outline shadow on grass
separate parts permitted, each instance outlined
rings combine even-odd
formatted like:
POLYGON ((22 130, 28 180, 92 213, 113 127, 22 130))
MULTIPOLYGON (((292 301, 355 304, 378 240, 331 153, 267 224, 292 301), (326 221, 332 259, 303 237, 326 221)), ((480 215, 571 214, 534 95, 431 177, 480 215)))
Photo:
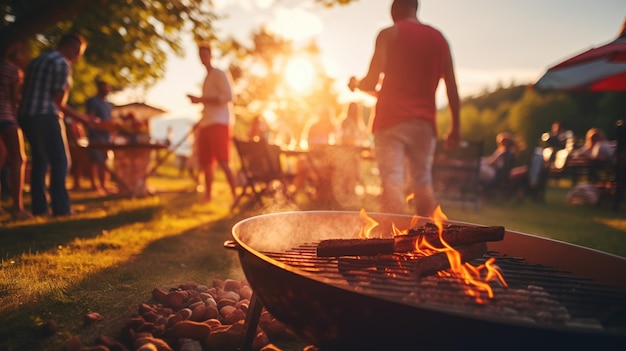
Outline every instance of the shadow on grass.
POLYGON ((483 202, 477 212, 456 207, 445 207, 444 211, 450 219, 460 221, 483 225, 504 225, 507 229, 567 242, 626 257, 626 212, 622 210, 616 211, 608 206, 580 206, 568 204, 566 200, 567 188, 549 187, 547 191, 545 201, 538 202, 527 199, 520 202, 510 199, 499 199, 483 202), (608 225, 612 223, 623 223, 622 228, 616 225, 608 225))
POLYGON ((167 289, 191 281, 211 286, 214 279, 244 279, 236 252, 223 247, 224 241, 231 238, 230 229, 240 218, 230 217, 201 225, 172 236, 165 237, 151 242, 143 251, 126 262, 90 275, 79 283, 64 289, 62 297, 52 292, 40 297, 38 301, 22 305, 6 312, 0 327, 0 349, 15 350, 56 350, 65 349, 66 343, 72 335, 79 335, 84 345, 93 344, 99 335, 107 335, 117 337, 131 313, 136 312, 139 304, 151 301, 151 292, 156 287, 167 289), (84 326, 82 322, 85 315, 93 311, 98 312, 104 317, 102 321, 90 327, 84 326), (60 328, 54 335, 46 335, 43 325, 53 319, 60 328))
MULTIPOLYGON (((151 300, 151 292, 154 287, 169 288, 190 281, 211 286, 213 279, 244 279, 237 252, 225 249, 222 244, 231 237, 231 227, 242 219, 261 213, 266 209, 254 209, 253 204, 248 204, 251 208, 244 206, 244 210, 199 224, 195 227, 149 242, 143 251, 124 262, 85 277, 82 281, 58 291, 47 292, 37 300, 7 310, 0 325, 0 350, 53 350, 64 349, 67 341, 72 335, 79 335, 85 345, 93 344, 93 340, 100 335, 118 336, 128 316, 137 310, 137 305, 151 300), (89 312, 98 312, 105 318, 91 327, 82 326, 83 316, 89 312), (60 329, 51 336, 44 336, 39 326, 49 320, 55 320, 60 329)), ((477 213, 472 210, 451 209, 451 219, 487 224, 494 222, 532 233, 538 233, 543 230, 552 234, 561 233, 566 234, 584 225, 590 227, 589 236, 616 239, 624 235, 624 231, 604 229, 598 234, 598 225, 589 220, 583 223, 578 221, 593 216, 626 219, 626 215, 622 213, 617 214, 599 209, 573 208, 561 204, 562 192, 549 196, 546 204, 528 202, 507 206, 500 204, 487 204, 477 213)), ((77 236, 82 237, 96 236, 105 228, 112 228, 140 220, 149 221, 161 209, 160 205, 130 212, 125 212, 102 219, 90 219, 34 226, 27 228, 35 241, 47 241, 47 247, 53 247, 61 241, 68 241, 77 236)), ((168 206, 179 211, 187 211, 193 200, 186 196, 167 197, 168 206)), ((6 241, 4 232, 0 237, 1 250, 5 251, 5 244, 20 240, 13 239, 6 241)), ((302 210, 319 209, 322 205, 310 204, 302 210)), ((115 255, 115 247, 107 248, 107 254, 115 255)))
POLYGON ((0 258, 4 259, 19 255, 25 252, 33 252, 44 251, 70 242, 76 238, 93 238, 101 234, 105 231, 109 231, 119 227, 133 223, 150 221, 156 213, 160 211, 161 207, 156 206, 149 208, 142 208, 118 213, 113 215, 100 218, 70 219, 56 222, 38 223, 10 228, 0 229, 0 258))

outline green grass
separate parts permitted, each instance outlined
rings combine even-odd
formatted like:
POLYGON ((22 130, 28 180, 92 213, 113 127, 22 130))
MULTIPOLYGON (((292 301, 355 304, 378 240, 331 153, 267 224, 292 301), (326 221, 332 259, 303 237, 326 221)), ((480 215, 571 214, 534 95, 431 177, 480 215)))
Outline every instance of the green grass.
POLYGON ((0 349, 19 350, 64 349, 66 341, 73 335, 79 335, 86 345, 100 334, 117 335, 132 307, 149 300, 153 287, 171 287, 191 280, 211 285, 212 279, 243 279, 236 254, 223 248, 222 242, 230 238, 230 227, 242 218, 229 213, 230 198, 225 185, 221 183, 216 186, 217 197, 212 204, 204 204, 202 195, 194 192, 173 192, 174 188, 189 189, 189 183, 175 180, 166 174, 160 174, 151 182, 159 190, 166 190, 157 196, 140 199, 103 198, 94 193, 82 192, 71 194, 76 216, 58 219, 35 219, 18 222, 8 221, 8 216, 3 217, 0 229, 0 313, 4 322, 0 325, 0 349), (105 316, 103 322, 88 328, 83 326, 83 316, 92 310, 105 316), (59 327, 59 331, 47 338, 39 326, 53 319, 59 327))
POLYGON ((548 188, 545 204, 526 200, 520 203, 515 200, 496 200, 486 203, 482 203, 478 212, 456 208, 443 209, 450 219, 486 225, 502 225, 510 230, 533 234, 571 243, 626 257, 626 204, 622 205, 623 209, 614 211, 606 206, 597 207, 568 205, 565 200, 569 187, 557 184, 548 188))
MULTIPOLYGON (((138 199, 126 199, 113 196, 103 198, 92 192, 71 193, 73 205, 78 212, 76 216, 61 219, 41 218, 16 222, 10 221, 8 216, 0 217, 0 313, 3 321, 0 325, 0 349, 25 350, 64 349, 67 340, 77 334, 87 346, 100 334, 117 336, 127 317, 141 303, 149 301, 153 287, 172 287, 191 280, 210 285, 213 279, 244 279, 236 253, 223 248, 223 242, 231 237, 230 228, 241 219, 262 212, 257 209, 233 213, 229 211, 230 195, 219 171, 213 204, 204 204, 202 195, 189 190, 194 188, 192 181, 177 179, 175 170, 166 165, 149 182, 157 191, 157 196, 138 199), (83 316, 92 310, 104 316, 104 320, 90 327, 83 326, 83 316), (51 320, 57 321, 58 331, 50 336, 42 332, 41 325, 51 320)), ((486 225, 504 225, 507 229, 540 235, 597 249, 626 257, 626 211, 567 205, 565 201, 566 187, 551 186, 545 203, 499 199, 481 203, 480 209, 446 206, 442 208, 450 219, 486 225)), ((299 196, 300 209, 324 209, 323 205, 308 202, 306 196, 299 196)), ((373 201, 368 197, 351 209, 369 208, 373 201)), ((282 209, 265 208, 263 212, 282 209)), ((8 208, 9 202, 4 202, 3 207, 8 208)))

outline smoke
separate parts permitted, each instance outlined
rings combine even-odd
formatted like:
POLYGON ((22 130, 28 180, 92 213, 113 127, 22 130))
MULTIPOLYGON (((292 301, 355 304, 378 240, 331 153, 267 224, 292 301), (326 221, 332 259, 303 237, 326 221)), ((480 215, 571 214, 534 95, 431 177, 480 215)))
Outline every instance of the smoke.
MULTIPOLYGON (((358 211, 294 211, 259 215, 242 220, 233 227, 234 236, 253 250, 267 252, 282 252, 306 244, 315 244, 322 240, 329 239, 342 239, 359 238, 359 233, 364 223, 358 211)), ((392 225, 394 224, 402 229, 408 228, 413 217, 411 216, 382 214, 378 213, 369 214, 380 224, 375 231, 375 237, 390 237, 392 233, 392 225)))
POLYGON ((362 224, 358 212, 322 211, 296 211, 267 214, 251 217, 238 223, 234 227, 234 235, 240 239, 243 243, 258 251, 281 252, 308 243, 315 243, 325 239, 336 238, 358 238, 358 234, 362 224))

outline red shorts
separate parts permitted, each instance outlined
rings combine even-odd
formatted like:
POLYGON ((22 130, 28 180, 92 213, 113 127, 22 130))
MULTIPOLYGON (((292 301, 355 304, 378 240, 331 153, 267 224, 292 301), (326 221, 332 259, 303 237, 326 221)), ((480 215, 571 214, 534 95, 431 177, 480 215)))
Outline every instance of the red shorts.
POLYGON ((206 165, 214 163, 216 159, 219 162, 228 162, 230 158, 230 151, 231 131, 230 126, 215 124, 207 126, 200 127, 196 136, 198 159, 200 165, 206 165))

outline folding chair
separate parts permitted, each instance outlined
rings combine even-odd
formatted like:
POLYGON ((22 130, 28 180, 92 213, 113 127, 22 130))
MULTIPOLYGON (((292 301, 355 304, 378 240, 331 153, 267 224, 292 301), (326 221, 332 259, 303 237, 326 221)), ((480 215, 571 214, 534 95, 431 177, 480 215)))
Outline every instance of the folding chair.
POLYGON ((252 197, 256 203, 263 204, 263 196, 269 195, 273 197, 277 194, 283 195, 286 199, 291 200, 291 196, 288 190, 289 181, 293 176, 283 172, 280 157, 281 151, 278 146, 269 144, 264 140, 247 141, 239 140, 235 138, 234 142, 240 161, 240 171, 245 181, 241 189, 241 193, 237 195, 232 205, 231 210, 237 207, 243 197, 248 196, 252 197))
POLYGON ((445 148, 444 141, 439 141, 437 145, 432 171, 433 179, 433 186, 436 197, 439 201, 473 205, 475 210, 478 211, 480 196, 480 186, 479 181, 480 165, 483 147, 483 141, 464 141, 457 147, 449 150, 445 148))

